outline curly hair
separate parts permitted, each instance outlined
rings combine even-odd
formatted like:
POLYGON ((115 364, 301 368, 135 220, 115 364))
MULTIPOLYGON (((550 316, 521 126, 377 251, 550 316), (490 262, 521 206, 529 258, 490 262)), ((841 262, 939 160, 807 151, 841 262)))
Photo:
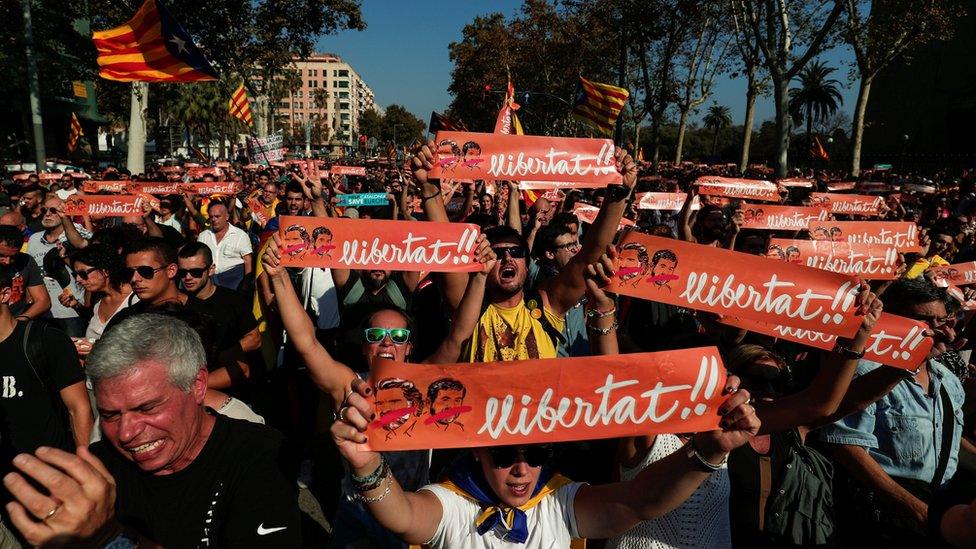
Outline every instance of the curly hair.
POLYGON ((413 382, 399 378, 385 378, 377 383, 375 387, 376 391, 394 389, 400 389, 405 397, 411 405, 415 408, 414 415, 418 417, 422 415, 424 411, 424 398, 422 393, 418 390, 413 382))
POLYGON ((466 395, 466 388, 462 383, 452 378, 440 378, 431 383, 428 387, 427 392, 428 405, 431 407, 431 411, 433 412, 433 405, 439 392, 442 390, 446 390, 461 391, 463 399, 466 395))

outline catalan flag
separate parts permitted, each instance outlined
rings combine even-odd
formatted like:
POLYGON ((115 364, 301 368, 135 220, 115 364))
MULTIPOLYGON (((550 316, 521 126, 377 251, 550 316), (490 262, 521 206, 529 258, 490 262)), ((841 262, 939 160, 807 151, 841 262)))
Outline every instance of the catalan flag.
POLYGON ((229 102, 229 115, 239 119, 250 126, 253 125, 253 120, 250 107, 245 88, 243 81, 238 88, 233 93, 229 102))
POLYGON ((185 82, 218 80, 219 76, 184 28, 166 9, 160 0, 145 0, 132 19, 122 26, 93 33, 93 40, 98 51, 99 74, 102 78, 119 81, 172 82, 185 82))
POLYGON ((515 100, 514 95, 514 87, 510 77, 508 79, 506 95, 504 102, 497 116, 494 133, 509 134, 520 134, 513 127, 513 123, 517 123, 516 111, 521 107, 515 100))
POLYGON ((432 111, 428 128, 428 132, 435 134, 439 131, 468 131, 466 126, 461 122, 457 122, 442 114, 432 111))
POLYGON ((72 114, 70 124, 70 129, 68 143, 68 152, 74 152, 77 147, 78 142, 81 137, 84 136, 83 130, 79 120, 74 112, 72 114))
POLYGON ((829 154, 823 146, 818 137, 814 136, 810 151, 811 156, 815 158, 819 158, 825 161, 829 161, 830 159, 829 154))
POLYGON ((600 132, 606 135, 612 135, 617 118, 624 107, 629 96, 629 91, 612 85, 592 82, 580 76, 576 92, 576 97, 573 109, 573 115, 578 119, 592 126, 600 132))

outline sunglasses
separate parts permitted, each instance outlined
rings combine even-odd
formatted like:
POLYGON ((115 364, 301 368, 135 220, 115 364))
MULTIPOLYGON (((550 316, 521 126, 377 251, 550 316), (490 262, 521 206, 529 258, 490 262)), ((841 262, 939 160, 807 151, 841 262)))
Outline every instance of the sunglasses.
POLYGON ((87 269, 75 271, 75 276, 82 280, 88 280, 90 274, 93 272, 100 270, 100 269, 92 267, 87 269))
POLYGON ((141 266, 137 267, 127 267, 122 270, 123 280, 127 280, 131 281, 135 273, 138 273, 141 278, 146 279, 152 279, 156 273, 166 268, 166 266, 163 266, 156 268, 149 266, 141 266))
POLYGON ((47 207, 49 208, 42 207, 39 212, 43 215, 48 213, 53 214, 58 214, 58 209, 53 207, 47 207))
POLYGON ((499 259, 502 259, 506 253, 513 259, 522 259, 526 257, 527 249, 522 246, 500 246, 496 247, 494 245, 491 249, 493 250, 499 259))
POLYGON ((204 268, 196 268, 178 269, 177 274, 177 278, 181 279, 186 277, 187 273, 193 278, 200 278, 208 271, 210 267, 209 266, 204 268))
POLYGON ((533 445, 529 446, 501 446, 488 448, 487 450, 492 459, 494 468, 498 469, 509 468, 518 462, 523 460, 529 467, 541 467, 552 458, 553 452, 551 446, 545 445, 533 445))
POLYGON ((366 341, 369 343, 378 343, 383 341, 388 334, 393 344, 403 344, 409 341, 411 330, 404 328, 395 328, 391 329, 390 328, 368 328, 364 330, 366 341))

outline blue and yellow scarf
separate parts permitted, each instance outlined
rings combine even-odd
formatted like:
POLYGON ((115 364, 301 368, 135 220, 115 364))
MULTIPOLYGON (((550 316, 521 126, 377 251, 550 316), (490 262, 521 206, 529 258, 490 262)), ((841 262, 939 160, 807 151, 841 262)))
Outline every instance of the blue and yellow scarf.
POLYGON ((503 540, 518 543, 525 543, 528 537, 528 531, 526 511, 541 503, 546 496, 571 482, 568 478, 552 472, 547 466, 543 468, 531 498, 523 505, 513 508, 500 502, 485 478, 480 465, 474 461, 473 456, 468 455, 454 461, 447 475, 448 479, 440 483, 440 485, 481 506, 482 510, 475 522, 479 534, 483 535, 501 525, 507 533, 503 536, 503 540))

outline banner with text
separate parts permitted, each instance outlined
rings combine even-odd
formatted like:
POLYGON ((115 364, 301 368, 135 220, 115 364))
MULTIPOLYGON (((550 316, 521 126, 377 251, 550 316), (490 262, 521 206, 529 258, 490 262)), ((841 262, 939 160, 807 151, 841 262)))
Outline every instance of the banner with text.
MULTIPOLYGON (((687 198, 687 193, 649 192, 643 192, 636 195, 637 209, 660 210, 680 210, 683 206, 687 198)), ((701 208, 701 203, 700 198, 696 195, 693 200, 691 207, 693 211, 701 208)))
POLYGON ((282 216, 280 222, 279 233, 282 244, 282 265, 290 266, 354 269, 377 269, 401 271, 457 272, 479 270, 481 265, 475 256, 475 242, 479 234, 479 226, 471 224, 289 216, 282 216))
POLYGON ((519 181, 519 190, 541 190, 558 189, 581 188, 605 188, 608 183, 590 181, 568 182, 538 181, 519 181))
POLYGON ((177 182, 130 182, 127 188, 128 192, 140 192, 153 195, 161 196, 185 193, 204 196, 219 195, 234 195, 241 191, 242 185, 238 182, 227 181, 222 182, 183 183, 177 182))
POLYGON ((779 239, 770 239, 768 257, 800 265, 845 274, 857 275, 866 280, 893 280, 898 278, 899 256, 897 249, 889 246, 866 244, 851 244, 842 242, 779 239))
POLYGON ((943 266, 932 267, 926 270, 926 274, 937 285, 941 287, 947 287, 950 285, 959 286, 976 284, 976 261, 943 266))
POLYGON ((830 193, 811 193, 810 197, 814 206, 823 207, 834 214, 869 216, 878 217, 886 207, 885 200, 883 196, 830 193))
POLYGON ((335 165, 328 169, 331 175, 360 176, 365 176, 367 172, 365 167, 357 166, 347 166, 335 165))
POLYGON ((388 198, 386 193, 348 193, 337 195, 338 201, 337 206, 342 207, 377 206, 385 206, 389 204, 388 198))
POLYGON ((799 206, 752 204, 746 203, 741 206, 744 221, 741 228, 746 229, 773 230, 789 230, 793 231, 806 230, 811 222, 829 219, 829 214, 824 208, 799 206))
POLYGON ((475 365, 467 364, 403 364, 380 359, 370 367, 376 417, 367 430, 370 449, 381 451, 475 447, 530 444, 623 437, 652 434, 700 432, 718 428, 717 408, 724 400, 725 370, 717 348, 707 347, 661 352, 573 358, 495 362, 475 365))
MULTIPOLYGON (((574 206, 573 213, 582 223, 593 224, 596 219, 599 212, 600 208, 586 203, 578 203, 574 206)), ((627 227, 633 227, 637 224, 632 220, 631 220, 623 216, 618 224, 618 230, 627 227)))
POLYGON ((810 238, 814 240, 828 240, 840 242, 871 244, 895 247, 900 253, 921 252, 918 229, 915 223, 911 222, 863 221, 824 221, 811 223, 809 229, 810 238))
POLYGON ((104 192, 119 193, 126 192, 128 185, 132 181, 112 181, 90 180, 84 182, 82 185, 82 190, 87 193, 95 193, 104 192))
POLYGON ((585 183, 602 186, 613 183, 622 183, 622 177, 616 168, 613 142, 608 139, 574 138, 459 132, 438 132, 436 139, 437 149, 430 177, 437 179, 447 178, 454 179, 463 178, 493 180, 526 180, 535 182, 548 181, 564 183, 585 183))
POLYGON ((614 292, 643 299, 727 315, 749 318, 765 322, 796 326, 846 337, 853 336, 860 323, 854 303, 857 295, 858 283, 856 277, 775 261, 743 253, 671 239, 651 236, 632 231, 624 235, 618 247, 618 263, 610 288, 614 292))
POLYGON ((779 187, 773 183, 768 181, 714 176, 704 176, 698 178, 694 183, 698 189, 698 193, 702 195, 720 196, 730 198, 734 198, 772 202, 780 202, 782 198, 779 192, 779 187))
POLYGON ((146 194, 134 195, 80 195, 76 194, 69 197, 65 200, 64 213, 68 216, 102 216, 106 217, 141 216, 143 212, 143 204, 148 202, 153 209, 159 209, 159 201, 151 196, 146 194))
MULTIPOLYGON (((872 330, 865 348, 865 359, 890 366, 914 371, 925 359, 934 342, 932 338, 925 335, 928 326, 924 323, 883 312, 881 317, 872 330)), ((724 317, 718 321, 727 325, 825 350, 832 350, 836 344, 837 337, 807 329, 799 329, 777 324, 772 324, 740 318, 724 317)))

